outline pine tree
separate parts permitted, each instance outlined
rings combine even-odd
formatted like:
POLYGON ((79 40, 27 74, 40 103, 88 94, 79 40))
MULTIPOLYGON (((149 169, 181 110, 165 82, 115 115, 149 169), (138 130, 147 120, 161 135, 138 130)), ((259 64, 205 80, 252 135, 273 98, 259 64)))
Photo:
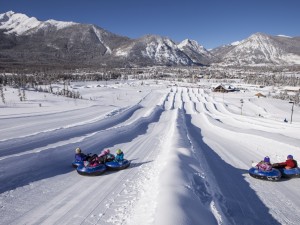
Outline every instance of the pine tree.
POLYGON ((5 105, 6 101, 5 103, 5 98, 4 94, 3 87, 4 86, 0 85, 0 93, 2 100, 2 101, 5 105))
POLYGON ((23 92, 22 97, 25 102, 26 100, 25 89, 23 89, 23 92))

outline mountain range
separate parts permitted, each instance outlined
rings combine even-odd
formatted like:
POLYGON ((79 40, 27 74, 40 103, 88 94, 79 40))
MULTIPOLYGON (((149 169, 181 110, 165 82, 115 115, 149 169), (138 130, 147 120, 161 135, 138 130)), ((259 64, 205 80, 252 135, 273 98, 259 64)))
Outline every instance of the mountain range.
POLYGON ((257 33, 252 35, 246 39, 210 50, 205 49, 202 45, 193 40, 186 39, 179 43, 175 42, 169 38, 156 35, 148 35, 135 39, 117 35, 92 24, 84 24, 51 20, 41 21, 23 14, 10 11, 0 15, 0 66, 5 67, 11 65, 58 65, 75 67, 84 66, 136 67, 143 66, 174 66, 209 65, 214 64, 238 66, 260 66, 283 65, 295 65, 300 64, 300 37, 274 36, 261 33, 257 33))

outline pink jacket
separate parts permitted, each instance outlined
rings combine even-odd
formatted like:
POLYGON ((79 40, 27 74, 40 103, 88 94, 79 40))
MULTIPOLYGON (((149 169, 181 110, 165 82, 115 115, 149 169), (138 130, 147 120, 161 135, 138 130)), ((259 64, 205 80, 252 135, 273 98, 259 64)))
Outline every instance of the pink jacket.
POLYGON ((100 157, 104 156, 110 153, 110 151, 108 150, 104 150, 97 156, 100 157))
POLYGON ((260 170, 264 171, 268 171, 272 170, 272 165, 269 163, 263 162, 261 162, 257 164, 256 167, 260 170))

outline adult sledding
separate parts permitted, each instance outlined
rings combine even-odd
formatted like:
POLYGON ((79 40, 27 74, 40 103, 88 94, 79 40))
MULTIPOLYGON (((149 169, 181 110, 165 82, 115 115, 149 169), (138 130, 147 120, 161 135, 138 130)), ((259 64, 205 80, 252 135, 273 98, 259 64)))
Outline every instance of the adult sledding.
POLYGON ((91 156, 91 154, 86 154, 82 153, 80 148, 78 148, 74 151, 76 152, 75 156, 75 160, 73 161, 72 165, 77 171, 80 175, 95 176, 103 174, 107 169, 114 170, 119 170, 127 168, 130 164, 129 160, 124 159, 124 154, 119 148, 116 152, 116 156, 112 154, 111 154, 109 149, 105 150, 102 151, 99 155, 95 154, 91 156))
POLYGON ((288 155, 286 161, 284 162, 271 164, 270 159, 267 155, 262 162, 260 162, 253 166, 249 170, 249 175, 255 178, 273 181, 277 181, 281 179, 283 176, 283 178, 287 178, 300 177, 300 169, 297 165, 297 161, 293 159, 293 155, 288 155))

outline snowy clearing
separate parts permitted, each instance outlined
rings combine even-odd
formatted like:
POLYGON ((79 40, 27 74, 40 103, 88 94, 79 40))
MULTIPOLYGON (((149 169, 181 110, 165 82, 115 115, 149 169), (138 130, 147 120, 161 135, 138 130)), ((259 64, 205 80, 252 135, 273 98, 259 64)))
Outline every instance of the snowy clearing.
POLYGON ((19 102, 16 89, 6 87, 5 92, 6 104, 0 103, 0 210, 1 224, 51 224, 152 225, 245 224, 281 224, 298 225, 300 220, 300 194, 298 190, 300 179, 283 179, 278 182, 272 182, 255 179, 249 176, 248 171, 252 163, 259 161, 268 155, 272 163, 284 161, 289 153, 300 161, 300 107, 294 106, 293 121, 290 124, 291 104, 277 99, 256 97, 257 89, 245 92, 215 93, 196 87, 168 87, 168 83, 132 81, 117 84, 81 83, 71 86, 77 89, 84 98, 75 100, 59 96, 31 91, 26 91, 26 101, 19 102), (107 147, 114 152, 117 148, 121 148, 125 154, 125 158, 131 161, 130 167, 120 171, 107 171, 102 176, 88 177, 79 175, 71 165, 76 147, 80 147, 86 153, 99 153, 107 147), (285 117, 290 122, 284 123, 285 117))

